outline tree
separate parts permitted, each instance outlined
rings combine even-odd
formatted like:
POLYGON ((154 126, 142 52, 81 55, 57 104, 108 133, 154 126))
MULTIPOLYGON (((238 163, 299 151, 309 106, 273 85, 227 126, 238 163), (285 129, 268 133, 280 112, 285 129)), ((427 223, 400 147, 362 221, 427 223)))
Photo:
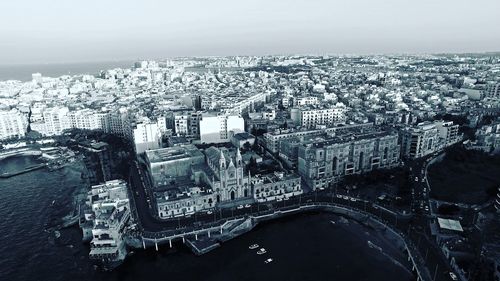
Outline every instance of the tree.
POLYGON ((438 207, 438 212, 442 215, 449 215, 449 216, 458 214, 460 212, 460 208, 457 205, 443 204, 438 207))

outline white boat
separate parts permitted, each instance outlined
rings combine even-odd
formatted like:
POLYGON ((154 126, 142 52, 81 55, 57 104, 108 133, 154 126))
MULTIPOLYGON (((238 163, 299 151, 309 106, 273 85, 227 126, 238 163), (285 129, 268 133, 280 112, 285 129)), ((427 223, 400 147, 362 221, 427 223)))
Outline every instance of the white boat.
POLYGON ((265 248, 261 248, 261 250, 260 248, 258 252, 257 250, 257 254, 260 255, 267 253, 266 249, 265 248))
POLYGON ((383 251, 381 247, 378 246, 369 240, 368 239, 368 243, 367 241, 369 247, 373 249, 375 249, 382 252, 383 251))
POLYGON ((257 244, 253 244, 249 246, 249 250, 250 249, 252 250, 257 248, 260 246, 257 244))
POLYGON ((265 260, 266 265, 267 264, 273 261, 273 259, 271 258, 267 258, 269 259, 265 260))
POLYGON ((334 225, 336 224, 336 222, 332 220, 330 220, 330 223, 334 225))

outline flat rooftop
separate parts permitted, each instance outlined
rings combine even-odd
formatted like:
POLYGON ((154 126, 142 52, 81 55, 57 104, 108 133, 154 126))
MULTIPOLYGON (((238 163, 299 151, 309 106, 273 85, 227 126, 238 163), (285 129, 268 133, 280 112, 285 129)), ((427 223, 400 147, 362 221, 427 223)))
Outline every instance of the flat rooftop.
POLYGON ((371 139, 388 136, 396 136, 397 138, 397 133, 393 132, 381 131, 372 132, 363 134, 349 134, 338 136, 332 136, 313 138, 306 141, 302 144, 303 146, 310 147, 320 148, 326 146, 334 144, 340 144, 349 143, 355 141, 371 139))
POLYGON ((197 148, 194 145, 191 144, 187 145, 183 145, 179 146, 146 151, 146 155, 151 163, 163 162, 172 161, 185 158, 198 157, 204 157, 203 153, 197 148))
POLYGON ((459 221, 450 219, 438 218, 438 223, 441 229, 445 229, 454 231, 463 232, 463 229, 459 221))

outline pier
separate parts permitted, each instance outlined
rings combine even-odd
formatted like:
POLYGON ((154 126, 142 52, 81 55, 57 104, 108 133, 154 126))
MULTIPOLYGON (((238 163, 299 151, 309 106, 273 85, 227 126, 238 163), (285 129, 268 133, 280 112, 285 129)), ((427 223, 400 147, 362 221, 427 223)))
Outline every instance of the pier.
POLYGON ((22 174, 26 173, 43 168, 47 166, 47 164, 45 163, 41 163, 43 164, 40 164, 28 167, 22 170, 17 171, 13 172, 9 172, 0 174, 0 178, 8 178, 22 174))
POLYGON ((12 150, 8 151, 0 152, 0 161, 9 157, 18 156, 40 156, 42 155, 42 151, 28 148, 23 148, 21 149, 12 150))

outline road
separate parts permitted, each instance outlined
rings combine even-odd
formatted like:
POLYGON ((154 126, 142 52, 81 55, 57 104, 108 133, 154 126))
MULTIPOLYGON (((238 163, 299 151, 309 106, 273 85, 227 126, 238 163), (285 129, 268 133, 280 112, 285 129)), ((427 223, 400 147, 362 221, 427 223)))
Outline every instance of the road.
POLYGON ((449 274, 451 270, 449 263, 437 245, 435 239, 431 234, 430 223, 434 220, 433 211, 431 208, 429 195, 430 189, 427 178, 427 163, 439 155, 430 155, 430 156, 412 161, 409 165, 410 172, 409 175, 412 186, 412 209, 414 216, 410 226, 409 235, 421 253, 424 257, 432 276, 436 280, 452 280, 449 274))
POLYGON ((149 177, 140 163, 134 162, 131 168, 129 182, 133 196, 135 216, 142 231, 150 233, 156 233, 164 231, 187 230, 213 224, 220 224, 226 220, 233 218, 239 218, 251 215, 261 214, 275 210, 280 210, 292 208, 314 202, 320 202, 333 203, 369 213, 393 228, 410 237, 428 266, 432 277, 436 280, 451 280, 449 275, 450 267, 442 254, 433 241, 430 232, 429 220, 431 219, 430 212, 424 207, 429 205, 428 189, 425 169, 426 159, 413 161, 409 167, 411 170, 410 174, 413 183, 412 192, 413 196, 412 205, 416 212, 412 215, 403 215, 388 211, 381 207, 371 202, 335 193, 335 191, 329 189, 316 191, 292 197, 286 200, 252 204, 233 208, 216 208, 204 213, 196 213, 188 217, 177 218, 162 220, 157 217, 150 188, 151 184, 149 177))

